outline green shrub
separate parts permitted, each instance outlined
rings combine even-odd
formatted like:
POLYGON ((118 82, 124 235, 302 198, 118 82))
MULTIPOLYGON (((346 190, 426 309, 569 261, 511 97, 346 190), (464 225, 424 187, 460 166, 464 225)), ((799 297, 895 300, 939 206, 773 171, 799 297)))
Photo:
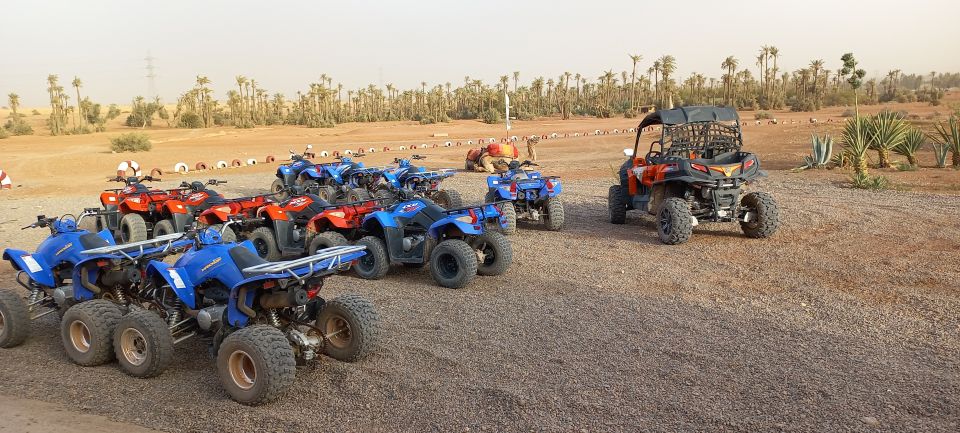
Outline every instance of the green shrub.
POLYGON ((7 121, 3 127, 12 135, 18 136, 25 135, 33 135, 34 131, 31 126, 22 120, 18 119, 15 121, 12 119, 7 121))
POLYGON ((847 108, 842 112, 841 117, 846 118, 854 117, 855 115, 855 110, 850 108, 847 108))
POLYGON ((198 114, 191 112, 187 112, 181 116, 177 125, 178 128, 192 128, 190 129, 202 128, 204 127, 204 123, 202 118, 198 114))
POLYGON ((627 109, 624 113, 624 118, 628 118, 630 119, 634 118, 638 115, 637 114, 636 110, 632 109, 627 109))
POLYGON ((773 117, 772 116, 769 112, 765 111, 758 111, 755 115, 755 119, 758 120, 763 120, 770 119, 773 117))
POLYGON ((436 123, 436 119, 434 117, 430 116, 424 116, 419 119, 419 124, 423 125, 432 124, 436 123))
POLYGON ((503 120, 501 114, 495 108, 490 108, 484 112, 482 116, 482 122, 489 124, 494 124, 499 123, 503 120))
POLYGON ((915 171, 919 168, 918 167, 907 162, 899 161, 898 160, 895 164, 895 168, 899 171, 915 171))
POLYGON ((31 114, 34 116, 37 116, 42 114, 38 111, 39 110, 33 109, 31 114))
POLYGON ((0 128, 0 139, 7 139, 10 135, 4 128, 0 128))
POLYGON ((886 177, 878 175, 879 176, 871 176, 863 174, 854 173, 851 177, 851 183, 854 188, 874 190, 875 191, 885 190, 889 185, 889 181, 886 177))
POLYGON ((147 135, 142 133, 125 133, 111 139, 111 150, 118 153, 123 152, 133 152, 150 151, 152 146, 147 135))

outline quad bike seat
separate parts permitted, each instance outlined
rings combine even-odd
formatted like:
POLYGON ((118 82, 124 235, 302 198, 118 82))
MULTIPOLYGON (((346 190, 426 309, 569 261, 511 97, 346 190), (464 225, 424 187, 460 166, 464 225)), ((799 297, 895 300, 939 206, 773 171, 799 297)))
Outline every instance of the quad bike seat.
POLYGON ((94 233, 86 233, 88 234, 81 235, 79 240, 84 250, 87 250, 96 248, 105 247, 110 245, 108 242, 98 235, 94 233))
POLYGON ((689 160, 693 163, 704 165, 722 165, 733 164, 741 162, 743 159, 744 154, 740 152, 726 152, 711 158, 697 158, 689 160))
POLYGON ((268 261, 262 258, 245 246, 237 245, 229 250, 229 255, 245 278, 249 278, 260 274, 243 272, 244 269, 258 265, 268 263, 268 261))

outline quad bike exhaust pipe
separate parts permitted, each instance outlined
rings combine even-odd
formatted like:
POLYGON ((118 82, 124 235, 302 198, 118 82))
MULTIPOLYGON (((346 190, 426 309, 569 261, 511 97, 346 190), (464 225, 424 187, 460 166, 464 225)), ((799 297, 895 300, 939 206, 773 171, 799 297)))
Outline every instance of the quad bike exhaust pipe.
POLYGON ((261 295, 260 300, 261 307, 268 309, 275 309, 301 306, 306 304, 308 300, 307 292, 305 290, 298 288, 293 288, 283 292, 261 295))

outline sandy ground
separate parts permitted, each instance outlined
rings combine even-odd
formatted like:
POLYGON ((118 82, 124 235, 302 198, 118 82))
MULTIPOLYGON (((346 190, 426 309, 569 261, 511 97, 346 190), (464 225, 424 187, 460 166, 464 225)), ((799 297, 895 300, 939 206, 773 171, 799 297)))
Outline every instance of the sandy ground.
POLYGON ((101 416, 89 415, 66 409, 64 404, 54 404, 14 397, 0 396, 0 433, 40 433, 44 432, 75 433, 97 432, 104 433, 148 433, 157 431, 126 423, 112 422, 101 416))
MULTIPOLYGON (((564 175, 567 228, 561 232, 547 232, 528 226, 512 237, 516 261, 504 276, 478 278, 469 288, 454 291, 436 287, 426 272, 398 269, 381 282, 340 276, 330 279, 327 295, 356 291, 374 300, 386 325, 384 343, 374 355, 354 365, 325 359, 299 370, 294 387, 275 403, 250 409, 231 402, 220 388, 205 342, 192 339, 178 347, 173 368, 156 380, 127 378, 115 365, 86 369, 69 363, 60 345, 55 316, 36 321, 33 336, 23 347, 0 351, 0 394, 50 402, 84 402, 82 412, 165 431, 298 431, 328 429, 352 431, 945 431, 960 430, 960 276, 959 171, 927 168, 905 173, 886 171, 899 189, 873 193, 844 187, 844 171, 788 172, 807 151, 808 134, 838 127, 832 123, 746 126, 747 148, 759 153, 771 176, 753 187, 773 193, 779 202, 784 226, 771 240, 744 238, 735 224, 701 225, 686 245, 659 245, 650 217, 632 213, 624 226, 606 223, 606 192, 623 147, 633 147, 628 135, 547 140, 540 145, 545 172, 564 175), (578 169, 570 159, 584 158, 578 169)), ((106 154, 80 164, 103 168, 105 175, 74 169, 69 188, 43 173, 25 176, 36 183, 0 197, 0 247, 33 247, 44 235, 41 230, 20 231, 38 212, 52 215, 96 204, 95 194, 119 158, 106 154)), ((270 131, 241 131, 236 145, 226 152, 218 137, 183 140, 144 156, 162 162, 190 152, 280 153, 292 135, 333 132, 281 127, 270 131)), ((274 167, 260 165, 215 173, 231 182, 220 188, 227 196, 263 191, 274 167)), ((415 125, 352 125, 358 132, 329 142, 371 141, 381 133, 392 143, 437 129, 415 125)), ((523 127, 567 131, 630 127, 634 120, 543 121, 523 127)), ((449 183, 472 202, 484 194, 483 174, 459 173, 449 183)), ((428 150, 430 166, 459 166, 465 148, 428 150)), ((466 137, 492 135, 485 125, 455 122, 466 137)), ((170 176, 160 185, 171 186, 193 176, 170 176)), ((3 285, 12 286, 12 273, 0 273, 3 285)), ((46 155, 51 167, 65 164, 46 155)), ((63 144, 65 152, 83 144, 63 144)), ((156 135, 193 133, 160 131, 156 135)))

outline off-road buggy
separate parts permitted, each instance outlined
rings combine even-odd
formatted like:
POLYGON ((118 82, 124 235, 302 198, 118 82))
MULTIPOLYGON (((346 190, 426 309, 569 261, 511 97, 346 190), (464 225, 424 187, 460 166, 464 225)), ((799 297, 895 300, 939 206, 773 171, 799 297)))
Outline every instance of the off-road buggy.
POLYGON ((610 221, 615 224, 624 224, 627 210, 640 210, 655 215, 660 240, 667 244, 679 244, 688 240, 694 227, 702 222, 739 222, 744 234, 753 238, 770 237, 779 227, 779 216, 776 202, 770 194, 763 192, 742 193, 745 185, 767 174, 761 169, 757 155, 740 150, 743 143, 739 116, 732 107, 692 106, 674 109, 657 111, 645 117, 638 126, 634 149, 624 149, 625 155, 629 157, 619 170, 620 184, 609 187, 608 201, 610 221), (662 125, 660 139, 652 142, 646 154, 639 156, 641 132, 652 125, 662 125))

